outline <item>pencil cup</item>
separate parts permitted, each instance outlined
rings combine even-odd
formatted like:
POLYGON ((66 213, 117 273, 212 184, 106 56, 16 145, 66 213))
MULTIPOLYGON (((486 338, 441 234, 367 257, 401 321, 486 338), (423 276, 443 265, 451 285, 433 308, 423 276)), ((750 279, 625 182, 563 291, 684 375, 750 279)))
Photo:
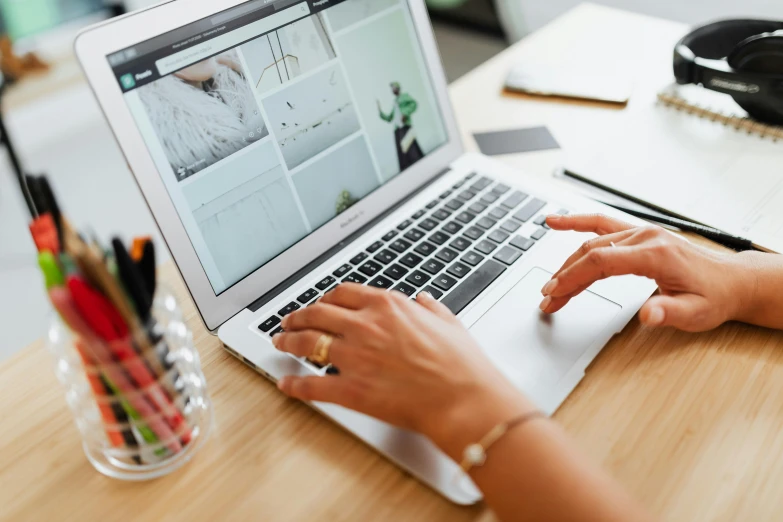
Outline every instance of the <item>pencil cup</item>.
POLYGON ((131 328, 128 336, 109 341, 84 332, 80 335, 71 332, 59 317, 52 321, 47 338, 49 348, 56 358, 56 373, 65 390, 66 399, 81 435, 86 456, 98 471, 112 478, 137 481, 161 477, 179 468, 191 459, 207 439, 212 423, 212 408, 198 354, 193 345, 192 335, 184 321, 179 305, 171 293, 159 288, 155 297, 151 321, 146 325, 131 328))

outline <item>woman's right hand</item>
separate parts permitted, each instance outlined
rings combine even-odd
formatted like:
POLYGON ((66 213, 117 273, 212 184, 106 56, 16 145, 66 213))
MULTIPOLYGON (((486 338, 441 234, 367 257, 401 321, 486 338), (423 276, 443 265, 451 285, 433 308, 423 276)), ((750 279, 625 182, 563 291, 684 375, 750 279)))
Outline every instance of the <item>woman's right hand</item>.
POLYGON ((643 323, 653 326, 671 326, 688 331, 706 331, 730 320, 743 320, 753 301, 758 283, 753 268, 759 253, 735 254, 721 254, 694 245, 656 226, 635 227, 624 222, 601 215, 548 216, 547 223, 553 230, 597 233, 598 237, 586 241, 579 250, 570 257, 542 290, 544 297, 541 308, 545 313, 555 313, 561 309, 574 297, 599 280, 614 276, 631 274, 655 279, 660 288, 660 294, 652 297, 641 309, 640 318, 643 323))

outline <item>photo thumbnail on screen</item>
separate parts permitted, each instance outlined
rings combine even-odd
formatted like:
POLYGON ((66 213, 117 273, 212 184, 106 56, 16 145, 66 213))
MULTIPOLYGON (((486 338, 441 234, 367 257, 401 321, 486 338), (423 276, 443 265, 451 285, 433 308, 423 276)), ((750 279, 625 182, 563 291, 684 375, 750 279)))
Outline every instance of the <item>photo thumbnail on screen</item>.
POLYGON ((195 64, 138 89, 139 97, 156 132, 178 181, 184 180, 268 135, 268 130, 254 97, 253 89, 243 72, 236 50, 232 50, 195 64))

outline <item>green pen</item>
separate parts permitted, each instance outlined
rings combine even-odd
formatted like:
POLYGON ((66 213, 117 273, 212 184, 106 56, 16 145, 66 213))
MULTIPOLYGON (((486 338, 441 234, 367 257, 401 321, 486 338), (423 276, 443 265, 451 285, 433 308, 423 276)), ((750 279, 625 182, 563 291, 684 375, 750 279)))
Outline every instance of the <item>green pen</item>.
POLYGON ((38 257, 38 263, 44 276, 46 288, 48 290, 55 287, 65 286, 65 279, 54 255, 48 251, 42 251, 38 257))

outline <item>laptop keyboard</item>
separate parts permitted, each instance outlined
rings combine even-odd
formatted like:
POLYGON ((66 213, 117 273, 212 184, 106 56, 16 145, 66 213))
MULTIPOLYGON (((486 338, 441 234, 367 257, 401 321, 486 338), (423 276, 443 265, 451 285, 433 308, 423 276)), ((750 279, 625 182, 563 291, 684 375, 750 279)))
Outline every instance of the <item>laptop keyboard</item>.
MULTIPOLYGON (((543 211, 548 203, 489 178, 472 173, 364 249, 345 264, 334 269, 311 288, 305 287, 294 293, 297 297, 259 325, 260 332, 271 337, 282 331, 280 324, 283 317, 305 306, 311 305, 342 282, 351 282, 402 293, 411 298, 425 290, 456 314, 463 310, 510 267, 535 246, 548 232, 543 211), (527 235, 519 232, 526 224, 527 235)), ((559 210, 562 215, 568 210, 559 210)))

